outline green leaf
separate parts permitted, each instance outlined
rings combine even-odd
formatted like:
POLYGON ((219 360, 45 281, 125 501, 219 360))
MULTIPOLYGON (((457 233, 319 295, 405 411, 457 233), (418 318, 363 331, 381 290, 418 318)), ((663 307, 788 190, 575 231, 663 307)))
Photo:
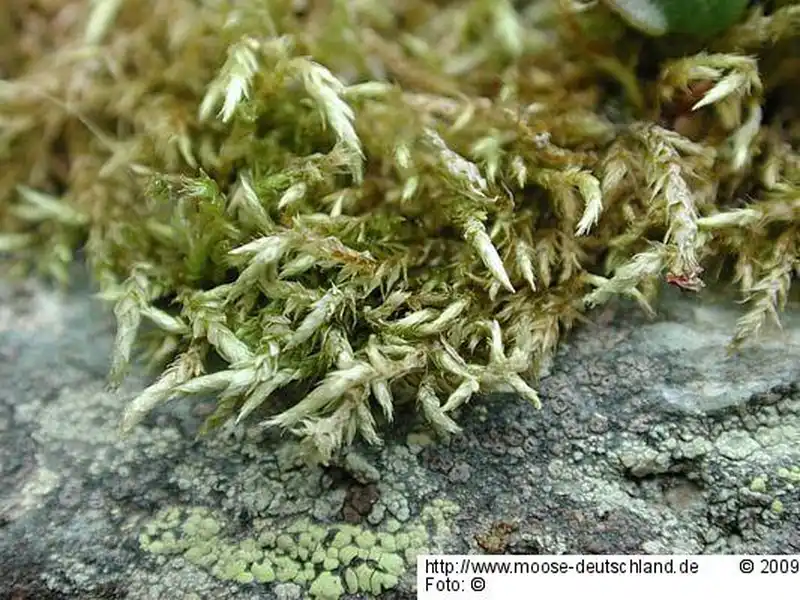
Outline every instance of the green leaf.
POLYGON ((631 26, 649 35, 658 36, 670 33, 700 36, 709 36, 719 33, 739 20, 748 4, 748 0, 605 0, 605 4, 625 20, 631 26))

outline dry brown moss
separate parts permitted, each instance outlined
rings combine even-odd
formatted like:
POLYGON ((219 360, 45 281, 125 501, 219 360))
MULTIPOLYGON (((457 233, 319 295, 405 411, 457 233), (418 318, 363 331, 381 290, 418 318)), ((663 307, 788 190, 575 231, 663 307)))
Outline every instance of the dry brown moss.
POLYGON ((120 381, 137 344, 163 373, 129 408, 123 425, 130 428, 151 407, 179 395, 213 391, 221 401, 209 425, 258 413, 265 424, 296 432, 308 445, 309 455, 324 461, 358 435, 374 444, 407 397, 437 431, 458 432, 452 411, 476 393, 511 388, 537 404, 534 376, 562 336, 591 307, 618 295, 633 296, 647 311, 662 280, 699 293, 708 279, 737 282, 748 302, 732 344, 750 339, 783 308, 799 267, 800 167, 797 109, 790 92, 797 83, 799 3, 770 1, 752 9, 733 29, 707 40, 672 37, 653 39, 629 30, 600 4, 552 0, 515 4, 490 0, 447 2, 399 1, 182 0, 66 2, 15 0, 0 21, 0 247, 16 271, 31 266, 64 282, 77 249, 82 248, 105 298, 113 303, 119 327, 111 379, 120 381), (292 383, 309 390, 303 399, 278 411, 273 399, 292 383), (225 368, 207 372, 216 357, 225 368), (139 335, 143 320, 155 326, 139 335))

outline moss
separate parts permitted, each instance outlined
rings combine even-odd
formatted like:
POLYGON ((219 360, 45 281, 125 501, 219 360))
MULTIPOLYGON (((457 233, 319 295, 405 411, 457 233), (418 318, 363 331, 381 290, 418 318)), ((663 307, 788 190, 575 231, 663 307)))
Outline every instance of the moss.
POLYGON ((382 528, 375 530, 347 524, 321 525, 304 518, 289 522, 259 521, 249 536, 237 541, 227 535, 221 518, 204 508, 166 508, 143 526, 139 538, 140 547, 150 554, 180 556, 200 568, 207 570, 216 578, 241 584, 256 583, 290 582, 300 585, 314 599, 338 599, 344 592, 376 594, 396 586, 407 571, 415 566, 416 555, 436 546, 449 530, 449 522, 459 509, 452 503, 435 500, 424 508, 418 518, 413 518, 396 533, 382 528))
MULTIPOLYGON (((417 412, 434 435, 458 434, 457 408, 480 394, 509 389, 539 406, 535 380, 563 337, 591 308, 625 296, 651 314, 664 282, 698 295, 713 282, 736 285, 746 306, 729 343, 735 351, 768 329, 788 303, 793 278, 800 268, 800 231, 797 102, 798 0, 753 4, 740 0, 670 0, 605 0, 599 3, 467 0, 298 4, 290 0, 239 2, 156 0, 145 12, 134 2, 57 1, 35 10, 24 0, 10 0, 0 39, 0 251, 11 274, 37 272, 66 284, 78 255, 84 257, 102 297, 113 308, 118 328, 110 375, 113 385, 122 382, 135 355, 145 357, 158 379, 127 406, 120 427, 128 432, 156 405, 189 394, 215 394, 219 402, 203 431, 246 418, 301 437, 304 458, 328 463, 357 437, 376 446, 401 411, 417 412), (311 390, 284 406, 270 401, 291 389, 311 390), (620 13, 646 33, 626 27, 620 13)), ((422 432, 411 440, 422 446, 435 438, 422 432)), ((369 467, 361 474, 372 481, 380 474, 369 467)))

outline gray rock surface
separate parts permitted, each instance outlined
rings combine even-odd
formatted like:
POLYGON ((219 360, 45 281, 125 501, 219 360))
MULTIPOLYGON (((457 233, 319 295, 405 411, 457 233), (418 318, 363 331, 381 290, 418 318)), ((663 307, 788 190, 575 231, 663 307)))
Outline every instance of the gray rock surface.
POLYGON ((200 440, 195 435, 210 402, 182 400, 164 407, 124 439, 115 429, 123 406, 147 381, 134 377, 120 393, 105 388, 113 328, 109 313, 90 299, 88 292, 57 293, 31 281, 23 285, 0 283, 0 598, 254 599, 259 598, 412 597, 415 556, 420 552, 548 554, 565 553, 800 553, 800 317, 795 307, 783 317, 784 329, 739 356, 726 357, 724 348, 740 310, 734 305, 667 292, 653 321, 622 305, 594 316, 597 323, 572 334, 541 383, 542 411, 509 395, 471 402, 458 417, 465 432, 449 440, 436 440, 417 422, 400 423, 381 449, 358 449, 335 468, 306 468, 297 461, 291 440, 269 437, 253 427, 228 428, 200 440))

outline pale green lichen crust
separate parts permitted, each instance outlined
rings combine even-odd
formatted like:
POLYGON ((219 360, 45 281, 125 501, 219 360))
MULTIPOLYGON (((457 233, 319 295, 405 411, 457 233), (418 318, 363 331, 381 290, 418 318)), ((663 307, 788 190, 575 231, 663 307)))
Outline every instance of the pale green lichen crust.
POLYGON ((251 537, 235 540, 225 534, 224 518, 203 507, 171 507, 161 511, 145 525, 139 536, 139 544, 144 551, 156 555, 180 555, 188 562, 209 572, 218 579, 244 584, 294 583, 303 588, 309 597, 321 600, 336 600, 346 593, 375 595, 397 586, 401 577, 410 569, 414 569, 417 555, 432 552, 449 533, 448 521, 458 513, 458 507, 450 501, 434 500, 420 512, 419 517, 402 524, 389 519, 383 527, 375 528, 346 524, 324 524, 301 518, 287 525, 260 519, 254 520, 251 537))
MULTIPOLYGON (((275 438, 254 426, 227 427, 200 443, 196 439, 204 405, 184 399, 160 408, 126 439, 115 432, 115 415, 124 400, 106 389, 103 379, 112 333, 83 293, 68 301, 36 284, 37 292, 13 292, 0 281, 0 354, 14 359, 0 362, 0 503, 9 522, 0 536, 0 573, 0 597, 11 596, 16 580, 30 584, 29 594, 70 598, 124 597, 132 599, 302 600, 319 576, 318 588, 341 585, 345 593, 365 568, 378 569, 378 562, 359 558, 362 546, 404 559, 406 570, 387 598, 412 596, 413 565, 406 560, 405 548, 416 546, 453 553, 482 551, 482 544, 520 554, 600 553, 779 554, 798 545, 800 507, 800 387, 794 382, 800 342, 800 313, 786 313, 784 335, 728 361, 717 342, 736 319, 736 306, 704 305, 675 292, 667 320, 650 324, 633 310, 624 316, 625 325, 578 331, 542 383, 543 411, 534 413, 524 401, 496 397, 460 409, 466 433, 439 444, 406 421, 378 452, 366 447, 336 467, 302 467, 295 443, 275 438), (314 580, 300 574, 301 583, 277 580, 279 567, 305 574, 307 561, 315 565, 314 580), (453 518, 433 505, 432 498, 444 498, 460 507, 453 518), (181 538, 192 538, 191 548, 179 546, 181 538)), ((391 572, 393 557, 380 568, 383 577, 391 572)), ((136 394, 145 381, 125 392, 136 394)))
POLYGON ((762 504, 767 505, 774 517, 779 517, 786 509, 786 502, 796 503, 800 486, 800 466, 796 465, 785 467, 778 467, 772 474, 763 474, 753 477, 747 489, 755 495, 765 499, 762 504))

